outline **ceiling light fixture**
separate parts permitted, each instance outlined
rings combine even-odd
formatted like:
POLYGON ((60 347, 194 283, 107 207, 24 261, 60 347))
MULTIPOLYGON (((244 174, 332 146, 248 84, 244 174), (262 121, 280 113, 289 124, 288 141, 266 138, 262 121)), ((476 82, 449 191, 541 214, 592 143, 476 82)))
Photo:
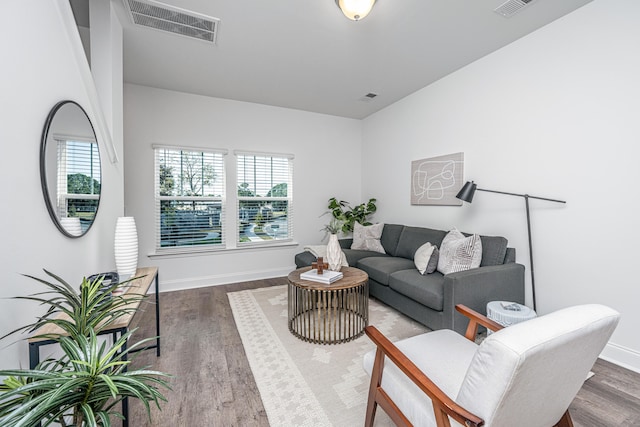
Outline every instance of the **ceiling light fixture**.
POLYGON ((336 3, 346 17, 352 20, 357 21, 362 19, 366 17, 370 12, 372 8, 376 2, 376 0, 335 0, 336 3))

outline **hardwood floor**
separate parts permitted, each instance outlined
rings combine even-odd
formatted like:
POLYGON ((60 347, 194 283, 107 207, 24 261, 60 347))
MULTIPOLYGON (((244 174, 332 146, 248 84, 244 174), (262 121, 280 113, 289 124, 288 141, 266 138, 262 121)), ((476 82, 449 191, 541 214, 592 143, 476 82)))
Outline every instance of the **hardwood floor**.
MULTIPOLYGON (((162 410, 151 407, 152 420, 148 420, 144 406, 135 400, 130 403, 130 427, 157 426, 269 426, 268 420, 238 334, 226 294, 234 291, 286 284, 286 277, 227 285, 164 293, 160 294, 161 314, 161 357, 156 358, 155 351, 144 351, 137 354, 132 364, 137 367, 147 366, 173 375, 171 382, 173 390, 166 393, 169 402, 162 403, 162 410)), ((599 359, 592 370, 596 375, 587 381, 572 404, 570 410, 576 427, 640 426, 640 375, 599 359)), ((139 327, 137 339, 153 336, 155 332, 153 297, 151 297, 145 310, 137 315, 133 323, 139 327)))

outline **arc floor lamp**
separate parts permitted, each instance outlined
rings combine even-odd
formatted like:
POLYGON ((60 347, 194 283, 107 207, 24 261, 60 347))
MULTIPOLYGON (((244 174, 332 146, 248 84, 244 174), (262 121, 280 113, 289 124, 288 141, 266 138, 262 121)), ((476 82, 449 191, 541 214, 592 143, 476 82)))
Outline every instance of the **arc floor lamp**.
POLYGON ((536 310, 535 282, 534 273, 533 252, 532 248, 531 227, 529 203, 529 199, 535 199, 559 203, 567 203, 565 201, 522 194, 499 191, 478 188, 476 184, 472 181, 467 181, 455 197, 465 202, 471 203, 476 191, 481 191, 519 197, 523 197, 525 201, 527 224, 528 240, 530 260, 531 284, 533 305, 533 309, 536 310))

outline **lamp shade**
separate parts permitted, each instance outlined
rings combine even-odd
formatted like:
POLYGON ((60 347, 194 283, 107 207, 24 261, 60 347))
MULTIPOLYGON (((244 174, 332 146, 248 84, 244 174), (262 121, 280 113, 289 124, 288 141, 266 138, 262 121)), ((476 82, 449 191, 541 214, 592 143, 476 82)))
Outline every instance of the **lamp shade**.
POLYGON ((114 249, 116 268, 121 280, 126 280, 135 274, 137 268, 138 252, 138 241, 136 225, 134 217, 118 217, 115 230, 114 249))
POLYGON ((370 12, 376 1, 377 0, 335 0, 338 6, 346 17, 352 20, 357 21, 367 16, 370 12))
POLYGON ((455 197, 465 202, 471 203, 473 199, 477 186, 473 181, 467 181, 455 197))

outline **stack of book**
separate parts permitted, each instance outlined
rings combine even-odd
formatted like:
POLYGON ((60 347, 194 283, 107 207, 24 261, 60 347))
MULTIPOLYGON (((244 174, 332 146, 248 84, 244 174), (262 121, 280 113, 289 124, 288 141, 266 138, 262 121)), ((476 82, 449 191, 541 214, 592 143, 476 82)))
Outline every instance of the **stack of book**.
POLYGON ((323 270, 323 274, 318 274, 317 269, 313 269, 308 271, 301 274, 300 277, 303 280, 315 281, 321 283, 330 284, 342 278, 343 274, 339 272, 328 270, 323 270))

